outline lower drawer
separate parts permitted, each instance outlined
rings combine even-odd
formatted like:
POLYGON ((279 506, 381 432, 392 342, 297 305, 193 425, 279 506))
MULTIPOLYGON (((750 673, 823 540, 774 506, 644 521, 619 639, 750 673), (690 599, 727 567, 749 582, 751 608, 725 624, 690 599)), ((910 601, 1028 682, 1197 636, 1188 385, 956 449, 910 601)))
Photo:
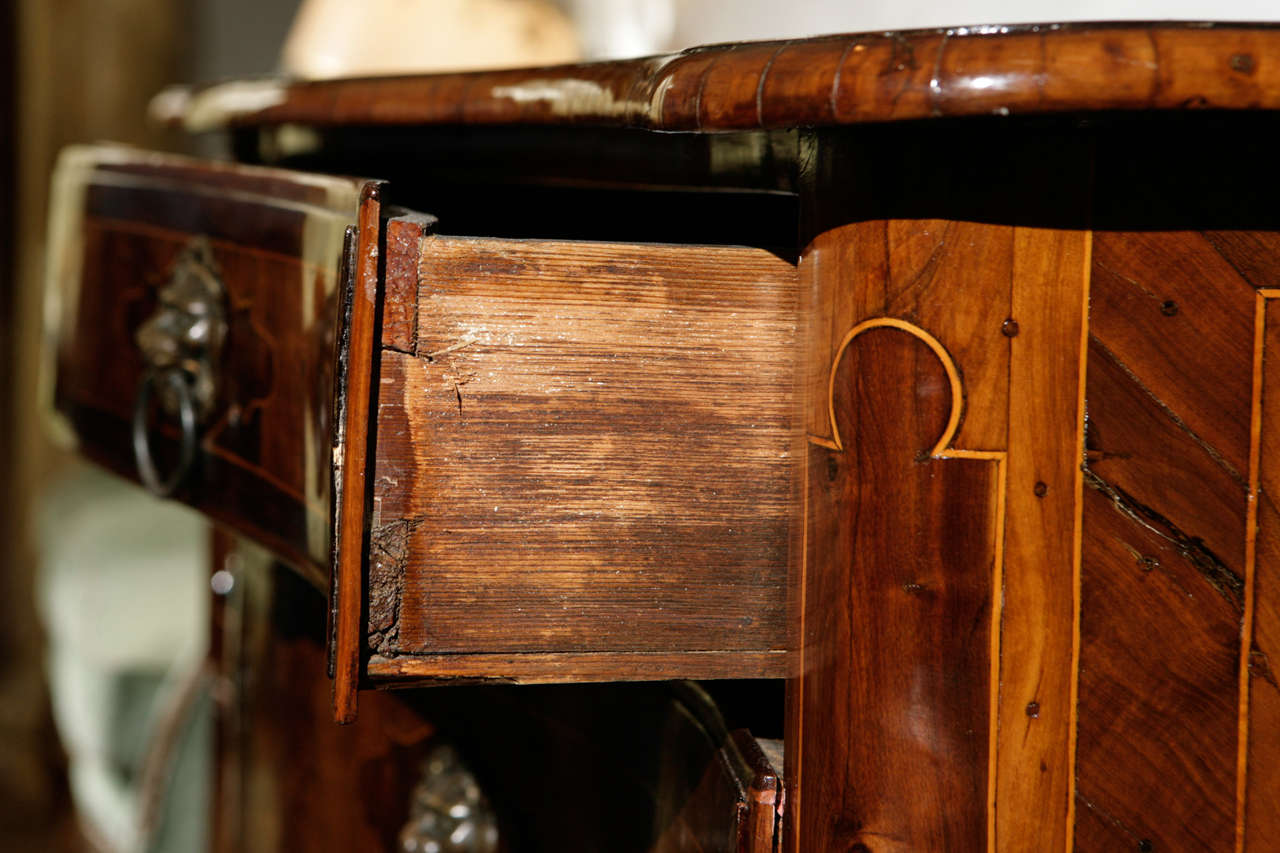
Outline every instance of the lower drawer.
MULTIPOLYGON (((547 687, 456 687, 417 691, 372 691, 364 696, 357 726, 334 727, 328 714, 329 688, 319 676, 324 661, 323 598, 289 572, 242 549, 235 586, 216 604, 220 682, 233 688, 219 703, 213 851, 256 853, 428 849, 472 818, 471 830, 496 828, 501 849, 528 853, 570 851, 704 851, 718 853, 771 853, 780 834, 781 742, 757 740, 744 730, 728 732, 717 707, 705 693, 690 684, 570 685, 547 687)), ((721 700, 757 708, 780 699, 780 690, 727 696, 721 700)))

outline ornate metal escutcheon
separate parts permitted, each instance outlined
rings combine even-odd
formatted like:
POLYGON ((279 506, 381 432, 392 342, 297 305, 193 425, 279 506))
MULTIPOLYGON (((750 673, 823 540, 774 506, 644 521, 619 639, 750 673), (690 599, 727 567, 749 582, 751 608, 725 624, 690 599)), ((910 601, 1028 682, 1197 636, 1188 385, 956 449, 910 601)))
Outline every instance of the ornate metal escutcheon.
POLYGON ((185 479, 195 459, 198 427, 213 411, 219 383, 218 368, 228 329, 225 290, 213 260, 211 246, 203 236, 191 241, 176 260, 168 283, 159 290, 156 311, 139 326, 134 338, 145 364, 135 401, 132 438, 138 472, 143 484, 153 493, 162 497, 172 494, 185 479), (166 478, 159 473, 152 450, 148 422, 153 397, 164 415, 178 418, 181 432, 178 463, 166 478))
POLYGON ((423 762, 419 781, 413 790, 410 801, 410 815, 399 836, 399 849, 405 853, 496 853, 500 849, 498 824, 494 809, 481 789, 477 780, 451 745, 442 743, 434 746, 423 762))

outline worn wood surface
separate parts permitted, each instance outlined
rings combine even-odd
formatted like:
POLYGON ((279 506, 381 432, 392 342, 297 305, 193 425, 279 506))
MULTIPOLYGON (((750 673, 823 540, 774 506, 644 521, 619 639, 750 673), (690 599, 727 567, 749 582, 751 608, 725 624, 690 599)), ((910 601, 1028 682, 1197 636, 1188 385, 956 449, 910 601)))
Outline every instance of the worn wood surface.
MULTIPOLYGON (((331 362, 336 316, 335 282, 343 231, 355 213, 358 182, 220 165, 104 147, 72 149, 65 155, 55 186, 51 285, 60 304, 55 338, 53 403, 73 429, 83 454, 134 480, 137 476, 130 435, 133 404, 144 365, 133 334, 154 309, 157 290, 167 284, 175 258, 195 237, 207 237, 226 291, 229 331, 218 373, 222 379, 212 414, 201 428, 200 449, 192 472, 175 497, 263 542, 321 583, 328 562, 331 362)), ((163 453, 177 447, 177 424, 164 422, 153 440, 163 453)))
POLYGON ((493 655, 488 672, 481 656, 466 661, 466 673, 527 680, 781 675, 786 645, 785 592, 795 518, 796 366, 796 279, 794 267, 762 251, 748 249, 428 238, 421 242, 415 335, 404 328, 409 312, 384 315, 383 347, 415 342, 415 349, 382 351, 371 543, 369 649, 389 663, 374 668, 406 675, 461 675, 448 656, 493 655), (577 672, 572 654, 586 653, 577 672))
POLYGON ((334 524, 331 596, 332 626, 333 710, 336 722, 349 723, 355 719, 362 653, 365 563, 368 523, 368 482, 372 412, 378 400, 372 381, 378 366, 377 326, 382 287, 379 263, 382 241, 380 186, 370 184, 361 194, 353 266, 347 266, 350 284, 342 331, 342 383, 335 394, 334 411, 341 421, 333 441, 334 524))
MULTIPOLYGON (((786 846, 795 852, 848 844, 883 850, 891 839, 941 849, 1270 849, 1276 838, 1275 728, 1280 722, 1272 649, 1280 636, 1272 449, 1273 299, 1280 291, 1272 120, 1264 116, 1107 117, 1085 125, 1041 119, 949 122, 939 134, 910 123, 800 132, 793 148, 754 149, 795 165, 803 252, 798 268, 761 250, 434 237, 410 220, 389 228, 378 378, 373 482, 349 494, 368 499, 367 578, 349 561, 347 580, 367 584, 367 621, 348 603, 345 654, 367 654, 367 675, 401 684, 454 680, 564 681, 789 674, 786 846)), ((665 65, 670 127, 783 127, 800 120, 761 93, 804 90, 829 50, 840 49, 841 86, 826 91, 863 118, 1123 107, 1268 106, 1261 52, 1276 35, 1269 29, 1111 26, 1002 34, 932 34, 703 50, 665 65), (997 68, 1026 69, 1040 90, 955 85, 997 68), (1109 69, 1106 84, 1054 76, 1064 67, 1109 69), (870 77, 884 46, 901 49, 889 74, 870 77), (875 93, 897 80, 892 108, 875 93), (697 117, 673 112, 700 97, 697 117)), ((459 121, 633 122, 625 114, 509 112, 473 88, 459 121)), ((303 89, 337 121, 376 104, 349 81, 303 89)), ((398 110, 368 121, 432 121, 424 80, 388 82, 398 110)), ((536 227, 568 237, 598 234, 576 218, 550 216, 536 227)), ((529 78, 476 75, 466 85, 526 86, 529 78)), ((818 100, 789 100, 822 125, 818 100)), ((228 241, 259 226, 227 219, 228 241)), ((699 837, 692 818, 669 838, 699 837)))
POLYGON ((746 731, 729 732, 709 697, 687 684, 505 688, 483 687, 364 693, 355 725, 334 726, 327 686, 318 675, 324 664, 322 596, 259 550, 222 538, 215 565, 234 573, 235 585, 214 606, 213 656, 218 670, 214 852, 397 850, 422 761, 435 741, 451 743, 469 766, 497 814, 504 850, 628 853, 663 850, 698 850, 710 853, 772 853, 773 833, 758 811, 779 776, 746 731))
POLYGON ((1077 813, 1092 812, 1098 820, 1079 822, 1076 838, 1078 850, 1107 850, 1147 843, 1154 849, 1232 850, 1235 832, 1236 674, 1240 628, 1238 605, 1215 590, 1191 561, 1163 536, 1131 517, 1103 491, 1091 487, 1085 497, 1082 591, 1077 813))
POLYGON ((550 124, 642 127, 655 130, 720 130, 835 125, 938 117, 1051 113, 1092 110, 1276 109, 1280 104, 1280 72, 1266 58, 1280 47, 1280 32, 1268 25, 1165 23, 990 26, 833 36, 787 42, 735 44, 693 49, 674 55, 583 65, 456 74, 310 82, 254 81, 255 97, 245 106, 245 83, 194 91, 174 90, 153 102, 152 113, 161 120, 193 129, 295 123, 314 125, 550 124))

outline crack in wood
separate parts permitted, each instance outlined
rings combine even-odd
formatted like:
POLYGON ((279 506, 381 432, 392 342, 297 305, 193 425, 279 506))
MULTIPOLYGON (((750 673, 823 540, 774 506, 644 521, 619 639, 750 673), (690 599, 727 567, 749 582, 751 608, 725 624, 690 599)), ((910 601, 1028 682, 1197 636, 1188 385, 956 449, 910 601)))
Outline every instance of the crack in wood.
POLYGON ((1236 611, 1243 612, 1244 600, 1244 581, 1206 546, 1201 538, 1190 536, 1181 530, 1168 519, 1153 509, 1143 504, 1119 487, 1104 480, 1086 466, 1082 466, 1085 485, 1100 492, 1108 498, 1116 510, 1161 539, 1171 544, 1236 611))
POLYGON ((1133 382, 1143 394, 1147 396, 1178 428, 1184 432, 1239 484, 1247 489, 1248 481, 1216 448, 1198 434, 1166 403, 1153 392, 1130 367, 1120 359, 1096 336, 1090 335, 1090 342, 1133 382))
POLYGON ((1077 790, 1076 800, 1103 820, 1128 836, 1136 842, 1140 839, 1140 835, 1121 820, 1102 808, 1077 790))

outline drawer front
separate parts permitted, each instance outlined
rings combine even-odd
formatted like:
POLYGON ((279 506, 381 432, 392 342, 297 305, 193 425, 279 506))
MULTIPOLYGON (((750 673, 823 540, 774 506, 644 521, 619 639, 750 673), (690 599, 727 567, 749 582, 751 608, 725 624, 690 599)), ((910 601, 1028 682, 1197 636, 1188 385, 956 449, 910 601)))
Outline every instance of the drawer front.
POLYGON ((392 219, 387 226, 386 295, 381 341, 368 565, 367 649, 369 674, 376 677, 491 678, 531 682, 716 677, 776 677, 785 674, 787 580, 799 517, 795 486, 799 418, 795 353, 799 286, 794 266, 766 252, 748 248, 527 241, 424 236, 413 223, 392 219))
POLYGON ((169 387, 176 374, 186 378, 196 420, 194 450, 188 470, 174 485, 172 496, 265 544, 320 581, 330 555, 333 353, 344 242, 372 185, 357 181, 206 163, 110 146, 68 149, 55 177, 48 292, 51 310, 49 374, 52 407, 85 456, 138 481, 139 396, 143 396, 141 435, 158 480, 171 479, 182 460, 184 392, 169 387))

